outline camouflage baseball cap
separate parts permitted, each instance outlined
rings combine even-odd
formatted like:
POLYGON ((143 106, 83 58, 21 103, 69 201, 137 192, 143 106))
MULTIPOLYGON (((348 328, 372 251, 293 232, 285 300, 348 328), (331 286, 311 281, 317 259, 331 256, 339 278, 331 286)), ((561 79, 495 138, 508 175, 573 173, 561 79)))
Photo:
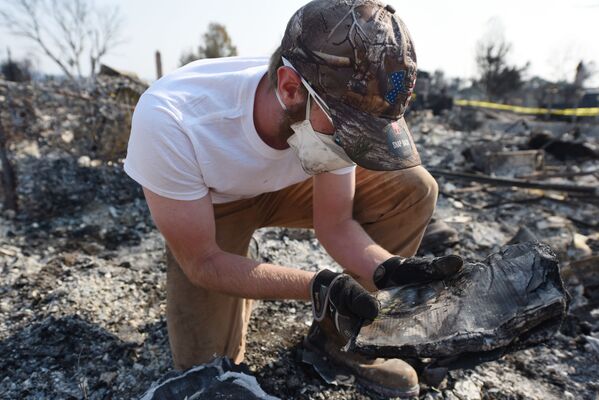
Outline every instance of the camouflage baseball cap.
POLYGON ((281 45, 282 54, 326 102, 335 125, 334 139, 354 162, 363 167, 374 170, 397 170, 420 165, 420 159, 411 134, 403 118, 404 113, 411 97, 416 77, 416 56, 411 37, 404 23, 396 16, 394 8, 375 0, 314 0, 299 9, 289 21, 281 45))

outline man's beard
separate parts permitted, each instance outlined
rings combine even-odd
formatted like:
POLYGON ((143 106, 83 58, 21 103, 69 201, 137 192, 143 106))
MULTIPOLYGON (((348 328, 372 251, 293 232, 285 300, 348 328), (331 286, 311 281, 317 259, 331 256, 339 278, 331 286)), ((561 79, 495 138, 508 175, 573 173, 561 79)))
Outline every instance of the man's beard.
POLYGON ((305 105, 299 105, 291 109, 285 110, 282 118, 279 122, 278 130, 281 136, 285 141, 295 132, 290 128, 293 124, 305 120, 305 110, 306 106, 305 105))

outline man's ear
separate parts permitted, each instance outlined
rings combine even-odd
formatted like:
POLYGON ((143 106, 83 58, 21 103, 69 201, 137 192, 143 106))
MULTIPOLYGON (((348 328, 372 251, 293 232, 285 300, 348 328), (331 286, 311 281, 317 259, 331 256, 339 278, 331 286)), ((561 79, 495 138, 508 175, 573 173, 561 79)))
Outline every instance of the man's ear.
POLYGON ((282 100, 289 109, 295 108, 297 105, 302 104, 305 100, 305 94, 302 88, 302 83, 299 74, 291 68, 283 66, 278 68, 277 73, 277 78, 279 94, 282 100))

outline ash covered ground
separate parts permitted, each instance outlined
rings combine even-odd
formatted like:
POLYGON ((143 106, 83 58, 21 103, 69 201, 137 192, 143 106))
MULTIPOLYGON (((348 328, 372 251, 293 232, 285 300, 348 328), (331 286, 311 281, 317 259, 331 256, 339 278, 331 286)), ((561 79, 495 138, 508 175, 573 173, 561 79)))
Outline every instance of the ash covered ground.
MULTIPOLYGON (((16 195, 20 210, 3 212, 0 222, 0 355, 0 399, 128 399, 140 397, 154 382, 171 370, 165 315, 165 263, 162 240, 152 222, 139 187, 125 175, 118 157, 107 162, 106 152, 115 150, 115 141, 102 145, 101 136, 83 139, 88 113, 104 115, 102 125, 114 132, 111 103, 103 104, 101 110, 73 104, 58 112, 49 88, 14 88, 10 87, 13 114, 28 121, 10 126, 13 137, 7 148, 17 177, 16 195), (19 103, 19 92, 30 90, 33 101, 19 103)), ((460 241, 451 247, 422 248, 421 255, 458 253, 468 260, 480 260, 509 241, 523 225, 558 253, 572 302, 569 315, 558 334, 547 344, 518 352, 468 370, 453 370, 438 388, 422 386, 422 399, 597 399, 599 391, 599 203, 597 196, 498 185, 438 177, 440 196, 435 218, 458 231, 460 241)), ((599 143, 598 125, 536 121, 511 115, 467 110, 455 110, 437 118, 424 112, 411 114, 411 125, 425 165, 429 168, 471 172, 482 164, 483 149, 499 145, 504 152, 527 148, 529 139, 540 131, 591 150, 582 157, 564 157, 546 152, 543 173, 533 173, 535 181, 598 187, 597 159, 591 156, 599 143)), ((301 342, 312 320, 309 303, 286 301, 263 301, 257 302, 250 325, 246 362, 265 392, 283 399, 367 399, 376 397, 358 387, 328 385, 308 366, 299 361, 301 342)), ((254 234, 262 260, 309 270, 335 266, 309 230, 264 228, 254 234)))

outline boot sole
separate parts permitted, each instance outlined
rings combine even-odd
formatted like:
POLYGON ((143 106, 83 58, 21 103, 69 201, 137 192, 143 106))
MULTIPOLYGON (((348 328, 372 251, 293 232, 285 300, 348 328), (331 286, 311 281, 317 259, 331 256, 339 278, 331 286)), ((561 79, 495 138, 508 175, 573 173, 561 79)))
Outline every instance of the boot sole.
POLYGON ((368 389, 383 397, 387 397, 405 399, 411 399, 419 396, 420 387, 417 385, 407 390, 396 390, 388 388, 366 380, 360 377, 356 377, 357 381, 363 386, 368 389))
POLYGON ((418 385, 406 390, 398 389, 393 389, 380 385, 361 377, 350 367, 345 365, 341 365, 333 360, 321 349, 313 345, 304 336, 303 345, 307 350, 315 353, 322 358, 324 358, 336 367, 341 369, 342 371, 350 373, 354 376, 359 384, 369 390, 383 397, 392 397, 404 399, 409 399, 418 396, 420 388, 418 385))

